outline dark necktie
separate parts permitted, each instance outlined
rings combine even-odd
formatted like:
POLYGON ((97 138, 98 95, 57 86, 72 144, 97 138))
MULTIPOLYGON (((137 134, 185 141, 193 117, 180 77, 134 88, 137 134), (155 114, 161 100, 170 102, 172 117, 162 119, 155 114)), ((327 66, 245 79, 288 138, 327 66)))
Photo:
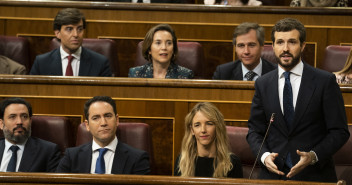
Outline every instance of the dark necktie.
POLYGON ((95 173, 98 174, 105 174, 105 162, 104 157, 105 153, 109 150, 106 148, 102 148, 98 149, 99 151, 99 155, 97 159, 96 164, 95 173))
POLYGON ((249 81, 252 81, 256 74, 256 73, 252 71, 248 71, 245 75, 244 77, 249 81))
POLYGON ((12 155, 7 167, 7 170, 5 171, 10 172, 16 172, 17 156, 17 152, 19 148, 19 147, 15 145, 12 145, 10 148, 11 152, 12 150, 12 155))
POLYGON ((138 0, 137 3, 143 3, 143 0, 138 0))
POLYGON ((74 57, 70 54, 67 58, 68 60, 68 64, 66 70, 65 76, 73 76, 72 61, 74 57))
MULTIPOLYGON (((291 72, 284 72, 285 79, 285 83, 283 93, 283 100, 284 118, 286 123, 289 131, 291 129, 294 116, 293 97, 292 88, 290 80, 290 76, 291 72)), ((288 152, 287 157, 285 163, 290 169, 293 165, 292 166, 291 154, 292 153, 288 152)))

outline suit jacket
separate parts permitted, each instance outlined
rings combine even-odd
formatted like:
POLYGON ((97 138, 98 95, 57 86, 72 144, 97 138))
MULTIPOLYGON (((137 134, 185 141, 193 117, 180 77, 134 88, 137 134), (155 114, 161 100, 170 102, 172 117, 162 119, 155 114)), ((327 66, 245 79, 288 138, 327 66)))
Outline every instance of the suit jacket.
MULTIPOLYGON (((20 172, 55 172, 60 160, 61 153, 58 145, 38 138, 29 137, 25 145, 21 161, 18 170, 20 172)), ((0 140, 0 163, 3 156, 5 145, 5 140, 4 138, 0 140)))
POLYGON ((13 74, 24 75, 26 74, 26 70, 25 66, 22 65, 14 61, 7 57, 0 55, 0 74, 13 74))
MULTIPOLYGON (((111 77, 112 73, 110 68, 108 59, 104 56, 91 50, 82 47, 79 70, 79 76, 107 76, 111 77)), ((61 59, 60 48, 57 48, 47 53, 37 56, 31 69, 30 75, 44 75, 59 76, 63 76, 61 59)))
MULTIPOLYGON (((134 148, 130 146, 119 141, 115 152, 111 174, 137 174, 141 175, 150 173, 149 156, 147 152, 134 148)), ((64 173, 90 173, 91 169, 92 157, 92 143, 88 143, 80 146, 66 149, 65 155, 62 159, 57 169, 57 172, 64 173)))
MULTIPOLYGON (((282 172, 288 151, 290 151, 293 165, 297 164, 299 160, 296 150, 308 152, 312 150, 316 153, 318 160, 316 164, 308 166, 293 178, 293 180, 315 181, 326 182, 336 182, 337 180, 334 163, 332 158, 333 154, 337 152, 349 138, 349 132, 347 126, 346 116, 343 99, 338 85, 336 82, 335 75, 319 69, 316 69, 304 63, 304 67, 299 91, 296 104, 294 119, 289 130, 284 119, 279 100, 278 89, 278 71, 277 69, 259 78, 255 83, 255 94, 253 98, 250 118, 248 122, 249 129, 247 137, 247 140, 254 154, 258 153, 272 113, 276 113, 275 119, 271 126, 259 156, 266 152, 274 152, 279 154, 275 161, 275 163, 282 172)), ((262 169, 259 178, 270 179, 280 179, 281 177, 270 172, 262 164, 262 169)))
MULTIPOLYGON (((243 80, 243 75, 242 70, 241 63, 240 59, 235 61, 230 62, 217 66, 215 73, 214 71, 213 79, 222 80, 243 80)), ((277 65, 275 65, 268 61, 264 59, 262 59, 262 75, 263 75, 277 68, 277 65)))

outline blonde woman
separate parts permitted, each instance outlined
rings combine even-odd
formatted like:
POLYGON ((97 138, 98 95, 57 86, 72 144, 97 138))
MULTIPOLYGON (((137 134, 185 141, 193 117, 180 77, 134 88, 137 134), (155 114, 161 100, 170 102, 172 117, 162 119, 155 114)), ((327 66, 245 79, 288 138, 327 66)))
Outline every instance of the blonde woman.
POLYGON ((204 102, 196 104, 189 114, 185 117, 185 134, 182 142, 181 155, 176 159, 174 175, 186 177, 215 177, 219 178, 224 177, 239 178, 243 178, 242 166, 239 158, 229 151, 229 143, 223 116, 221 113, 213 104, 204 102))
POLYGON ((352 84, 352 46, 348 57, 344 67, 341 71, 335 72, 335 76, 336 76, 337 83, 348 84, 352 84))

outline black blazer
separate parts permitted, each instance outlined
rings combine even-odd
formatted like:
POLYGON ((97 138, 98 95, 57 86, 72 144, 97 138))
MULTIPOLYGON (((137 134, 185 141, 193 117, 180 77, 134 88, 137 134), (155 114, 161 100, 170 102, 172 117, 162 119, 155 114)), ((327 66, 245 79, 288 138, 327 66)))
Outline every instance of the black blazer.
MULTIPOLYGON (((57 166, 60 160, 61 153, 58 145, 41 139, 32 137, 29 137, 25 145, 24 150, 22 157, 21 162, 18 169, 19 172, 55 172, 57 166)), ((0 140, 0 163, 3 156, 5 145, 5 140, 4 138, 0 140)))
MULTIPOLYGON (((79 76, 104 76, 111 77, 112 73, 110 68, 108 59, 104 56, 91 50, 82 47, 81 57, 80 59, 79 76)), ((61 59, 60 48, 57 48, 47 53, 37 56, 31 69, 30 75, 44 75, 59 76, 63 76, 61 59)))
MULTIPOLYGON (((150 172, 149 156, 147 152, 134 148, 130 146, 119 141, 116 150, 114 157, 112 169, 111 174, 138 174, 140 175, 149 174, 150 172)), ((80 146, 66 149, 65 155, 60 162, 56 172, 65 173, 90 173, 91 169, 92 153, 92 143, 88 143, 80 146)))
MULTIPOLYGON (((289 131, 284 119, 280 105, 278 91, 278 71, 277 69, 264 75, 255 82, 255 94, 252 102, 250 118, 248 122, 249 131, 247 136, 247 140, 254 154, 258 153, 272 113, 276 113, 275 119, 271 126, 267 137, 259 156, 266 152, 280 153, 275 162, 281 172, 288 152, 290 152, 294 166, 299 160, 296 150, 308 152, 312 150, 316 153, 319 161, 314 165, 309 165, 292 179, 297 180, 327 182, 336 182, 337 180, 334 163, 332 158, 333 154, 337 152, 349 138, 349 132, 347 126, 346 116, 343 99, 339 86, 336 82, 335 75, 319 69, 316 69, 304 63, 304 67, 299 92, 296 103, 294 119, 290 130, 289 131)), ((268 171, 263 165, 259 178, 268 179, 280 179, 281 177, 268 171)))
MULTIPOLYGON (((215 73, 214 71, 213 79, 222 80, 243 80, 243 75, 242 70, 241 63, 240 59, 235 61, 230 62, 217 66, 215 73)), ((277 68, 277 65, 272 64, 274 63, 269 62, 264 59, 262 59, 262 75, 263 75, 277 68)))

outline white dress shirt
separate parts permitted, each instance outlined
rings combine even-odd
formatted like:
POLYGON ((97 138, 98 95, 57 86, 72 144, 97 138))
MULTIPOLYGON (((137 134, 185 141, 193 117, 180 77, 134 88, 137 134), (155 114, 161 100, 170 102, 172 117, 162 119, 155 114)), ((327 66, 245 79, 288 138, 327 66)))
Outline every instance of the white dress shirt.
MULTIPOLYGON (((83 47, 79 47, 76 52, 71 55, 74 57, 71 63, 72 68, 73 72, 73 76, 78 76, 79 74, 80 59, 82 48, 83 47)), ((61 56, 62 68, 63 76, 65 76, 66 70, 68 63, 68 58, 66 58, 70 55, 64 51, 61 45, 60 48, 60 52, 61 56)))
MULTIPOLYGON (((293 103, 294 109, 296 108, 296 104, 300 86, 303 72, 303 68, 304 66, 302 61, 300 61, 292 70, 291 68, 290 80, 292 88, 293 98, 293 103)), ((285 78, 283 74, 285 71, 279 64, 278 67, 278 91, 280 103, 280 106, 283 114, 284 114, 283 105, 283 91, 285 83, 285 78)), ((265 152, 262 156, 261 158, 261 162, 265 165, 265 158, 270 154, 269 152, 265 152)))
MULTIPOLYGON (((259 78, 262 74, 262 60, 260 57, 260 62, 252 71, 256 73, 256 74, 253 79, 253 81, 254 81, 259 78)), ((247 77, 246 79, 245 76, 249 70, 244 66, 242 62, 241 63, 242 69, 243 81, 247 81, 247 77)))
MULTIPOLYGON (((2 172, 6 172, 8 164, 12 156, 12 151, 10 149, 11 146, 14 145, 14 144, 10 143, 6 138, 5 140, 5 146, 3 155, 1 163, 0 170, 2 172)), ((17 156, 16 171, 17 173, 20 164, 24 149, 25 145, 27 141, 27 140, 22 144, 16 144, 19 148, 17 151, 17 156)))
MULTIPOLYGON (((117 137, 115 136, 114 140, 108 145, 103 148, 108 148, 108 150, 105 154, 104 156, 105 166, 105 174, 111 174, 112 167, 115 153, 116 147, 118 143, 117 137)), ((91 173, 94 174, 95 172, 97 158, 99 157, 99 153, 98 149, 102 148, 93 140, 92 147, 92 158, 91 169, 91 173)))

